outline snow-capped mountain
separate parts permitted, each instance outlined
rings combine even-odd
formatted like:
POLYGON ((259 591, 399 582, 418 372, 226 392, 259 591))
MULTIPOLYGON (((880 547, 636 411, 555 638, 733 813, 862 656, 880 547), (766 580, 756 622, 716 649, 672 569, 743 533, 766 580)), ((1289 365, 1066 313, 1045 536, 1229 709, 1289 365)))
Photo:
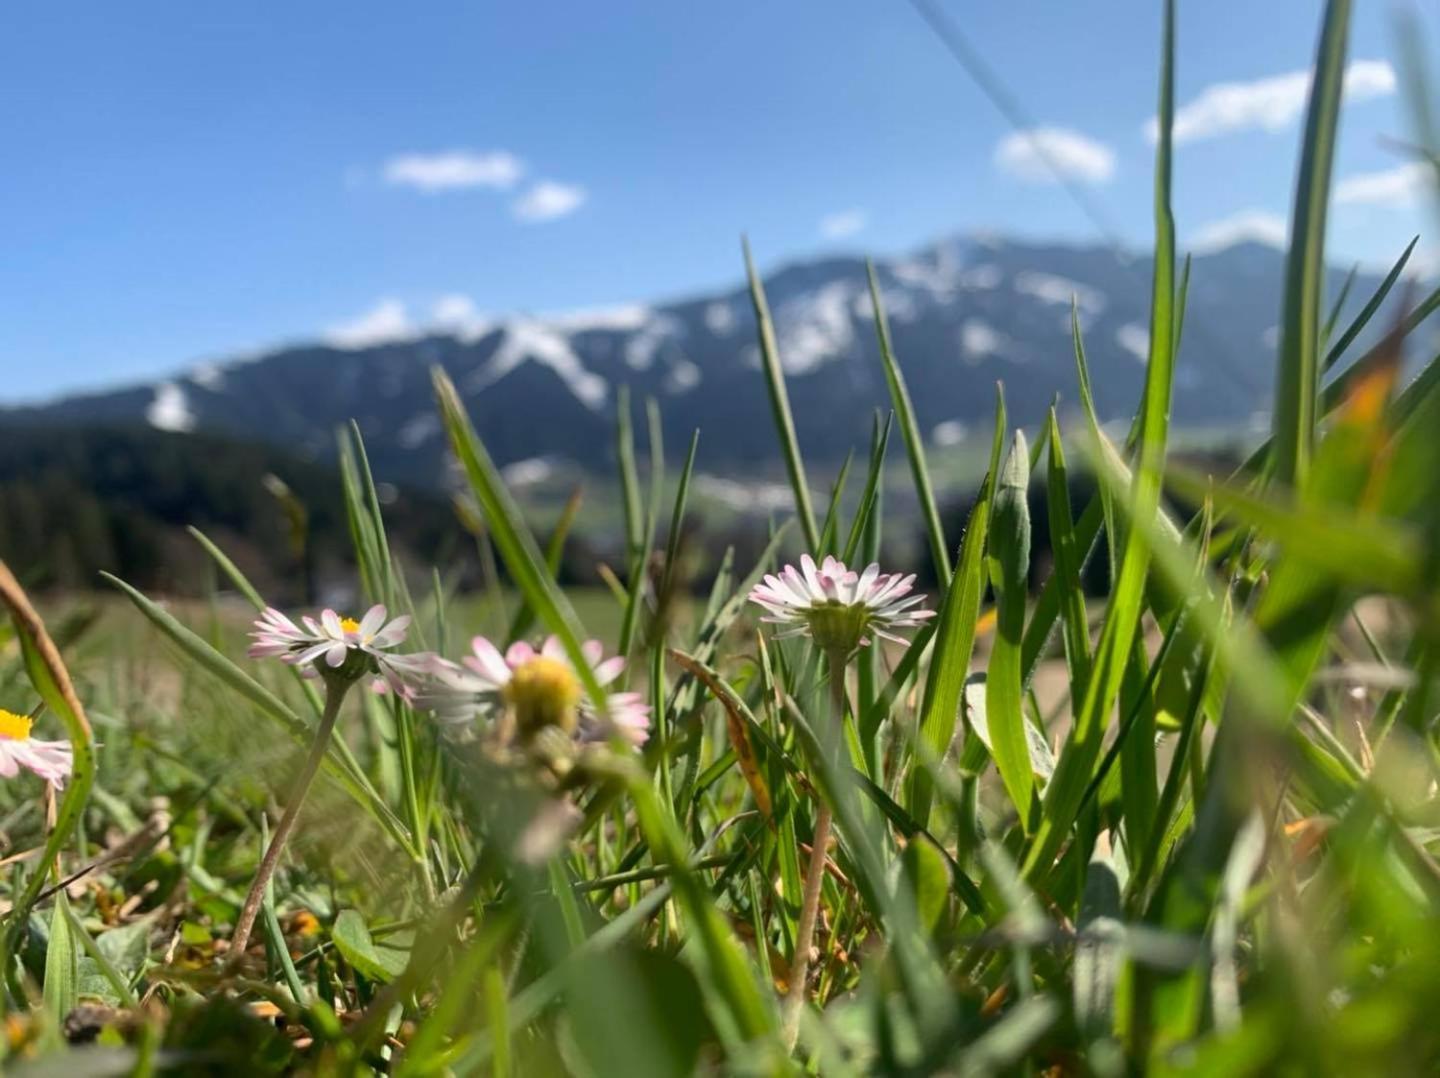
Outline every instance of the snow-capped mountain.
MULTIPOLYGON (((738 284, 733 290, 674 302, 549 317, 511 317, 426 336, 355 347, 296 346, 240 361, 199 366, 159 382, 0 412, 7 423, 145 423, 167 430, 211 430, 285 446, 319 458, 332 452, 335 426, 353 417, 361 424, 376 472, 387 478, 439 483, 446 445, 434 411, 428 369, 438 363, 451 374, 491 451, 502 465, 568 458, 586 468, 609 468, 616 386, 628 383, 636 400, 652 394, 661 404, 668 442, 677 447, 699 426, 706 467, 764 467, 778 458, 748 292, 738 284)), ((923 429, 939 444, 953 443, 989 421, 995 381, 1004 381, 1012 422, 1038 422, 1054 395, 1076 400, 1070 321, 1072 299, 1078 309, 1100 408, 1109 418, 1130 415, 1140 391, 1148 342, 1149 258, 1121 259, 1106 248, 970 237, 952 239, 876 266, 895 346, 923 429)), ((765 279, 800 438, 807 453, 833 459, 867 444, 873 408, 889 408, 862 259, 831 257, 786 266, 765 279)), ((1268 408, 1283 255, 1269 247, 1245 244, 1195 258, 1175 393, 1176 423, 1244 425, 1268 408)), ((1378 281, 1361 276, 1350 295, 1358 308, 1378 281)))

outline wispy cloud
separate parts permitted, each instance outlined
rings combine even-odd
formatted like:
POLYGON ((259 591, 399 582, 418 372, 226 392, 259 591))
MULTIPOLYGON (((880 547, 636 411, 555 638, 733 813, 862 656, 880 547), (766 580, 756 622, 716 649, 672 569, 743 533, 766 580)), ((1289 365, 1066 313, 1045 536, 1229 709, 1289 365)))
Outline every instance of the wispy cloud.
POLYGON ((1288 239, 1288 224, 1281 215, 1266 210, 1248 209, 1208 223, 1197 229, 1190 237, 1190 247, 1197 254, 1213 253, 1243 242, 1254 242, 1281 248, 1285 247, 1288 239))
MULTIPOLYGON (((1278 131, 1292 124, 1304 109, 1313 76, 1311 71, 1297 71, 1246 82, 1217 83, 1206 87, 1191 101, 1176 109, 1172 133, 1176 145, 1249 130, 1278 131)), ((1386 96, 1395 92, 1397 84, 1395 72, 1388 62, 1381 60, 1355 60, 1345 69, 1344 98, 1349 103, 1386 96)), ((1152 117, 1146 124, 1146 136, 1153 142, 1158 138, 1158 121, 1152 117)))
POLYGON ((1103 183, 1113 176, 1115 169, 1115 154, 1109 147, 1074 130, 1056 127, 1039 127, 1009 134, 998 144, 994 156, 995 166, 1026 183, 1056 183, 1064 178, 1093 183, 1103 183))
POLYGON ((453 150, 439 153, 411 153, 394 156, 384 163, 381 173, 384 182, 390 185, 409 187, 427 194, 478 188, 509 190, 525 175, 525 165, 516 155, 504 150, 483 151, 453 150))
POLYGON ((579 209, 587 201, 588 193, 583 186, 542 179, 534 184, 511 204, 512 216, 521 221, 535 223, 550 221, 569 215, 579 209))
POLYGON ((336 348, 361 349, 392 341, 413 338, 417 331, 410 318, 405 304, 397 298, 388 297, 380 300, 370 309, 353 319, 330 326, 324 332, 325 341, 336 348))
POLYGON ((1337 181, 1332 197, 1337 204, 1368 204, 1399 208, 1409 207, 1417 203, 1422 195, 1433 188, 1435 181, 1434 171, 1428 163, 1411 162, 1386 170, 1353 175, 1337 181))
POLYGON ((842 239, 853 235, 863 230, 868 225, 868 213, 862 208, 851 208, 826 215, 820 220, 819 229, 821 236, 827 239, 842 239))

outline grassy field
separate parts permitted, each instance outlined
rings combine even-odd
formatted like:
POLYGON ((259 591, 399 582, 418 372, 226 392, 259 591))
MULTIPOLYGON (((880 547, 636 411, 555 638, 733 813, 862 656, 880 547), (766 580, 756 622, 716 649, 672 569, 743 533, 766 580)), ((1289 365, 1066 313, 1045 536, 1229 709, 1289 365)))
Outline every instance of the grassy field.
MULTIPOLYGON (((692 459, 672 447, 670 472, 637 468, 629 402, 620 410, 618 516, 625 547, 604 588, 565 591, 556 580, 568 533, 550 520, 532 533, 443 372, 435 372, 436 407, 507 591, 455 595, 434 575, 397 566, 359 440, 345 437, 341 478, 357 569, 354 610, 262 615, 267 601, 216 547, 211 598, 172 605, 112 578, 106 596, 32 603, 7 570, 0 591, 11 617, 0 634, 0 982, 6 1075, 202 1074, 591 1075, 1381 1074, 1433 1072, 1440 1064, 1440 765, 1434 688, 1440 631, 1440 359, 1400 385, 1405 340, 1440 302, 1432 293, 1366 353, 1352 346, 1405 268, 1404 256, 1352 325, 1340 325, 1320 287, 1350 4, 1326 4, 1296 186, 1271 435, 1233 475, 1176 466, 1168 419, 1187 280, 1170 217, 1173 9, 1161 54, 1155 194, 1155 270, 1145 391, 1126 437, 1109 440, 1090 406, 1082 332, 1074 331, 1082 420, 1025 435, 1007 424, 1002 392, 967 526, 949 532, 881 311, 876 321, 895 417, 834 491, 806 472, 762 288, 751 274, 763 363, 794 506, 758 558, 725 558, 708 595, 688 596, 678 541, 690 509, 692 459), (864 567, 878 556, 894 504, 912 505, 936 589, 910 606, 905 581, 864 567), (1031 588, 1030 484, 1045 488, 1054 566, 1031 588), (1080 576, 1092 556, 1111 558, 1109 595, 1087 600, 1080 576), (1083 467, 1099 477, 1094 498, 1071 505, 1068 475, 1083 467)), ((1433 100, 1419 70, 1407 71, 1416 102, 1433 100)))

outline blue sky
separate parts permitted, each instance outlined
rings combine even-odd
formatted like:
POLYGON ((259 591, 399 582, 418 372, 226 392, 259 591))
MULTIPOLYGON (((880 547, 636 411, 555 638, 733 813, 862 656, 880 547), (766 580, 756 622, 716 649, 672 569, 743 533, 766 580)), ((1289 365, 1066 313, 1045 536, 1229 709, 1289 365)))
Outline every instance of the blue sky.
MULTIPOLYGON (((739 235, 747 231, 763 266, 831 249, 895 253, 947 232, 980 229, 1092 241, 1096 230, 1020 141, 921 21, 903 0, 793 0, 787 3, 353 4, 56 3, 7 6, 0 46, 0 360, 6 373, 0 399, 13 401, 163 374, 194 362, 328 334, 354 338, 490 312, 559 310, 664 298, 735 282, 739 235)), ((1176 211, 1182 242, 1204 246, 1244 232, 1272 235, 1288 207, 1299 128, 1297 101, 1313 51, 1320 5, 1312 0, 1215 0, 1181 4, 1177 96, 1190 135, 1177 150, 1176 211)), ((1088 187, 1128 243, 1149 245, 1151 147, 1144 130, 1155 100, 1160 5, 1152 0, 1004 3, 942 0, 1044 132, 1049 155, 1088 187)), ((1389 261, 1415 232, 1433 233, 1412 176, 1381 139, 1406 133, 1405 108, 1387 65, 1395 56, 1391 4, 1360 0, 1351 36, 1352 90, 1344 116, 1331 240, 1336 260, 1389 261)))

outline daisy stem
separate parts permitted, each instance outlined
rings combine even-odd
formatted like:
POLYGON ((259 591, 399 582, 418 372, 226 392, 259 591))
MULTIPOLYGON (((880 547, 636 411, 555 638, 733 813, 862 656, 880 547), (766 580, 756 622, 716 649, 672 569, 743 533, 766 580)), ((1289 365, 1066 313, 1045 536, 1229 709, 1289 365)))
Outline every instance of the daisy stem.
POLYGON ((297 821, 301 807, 323 759, 344 698, 354 680, 341 676, 331 676, 327 672, 325 705, 309 753, 304 763, 279 824, 265 851, 250 890, 243 905, 231 942, 231 962, 239 961, 243 956, 263 901, 267 886, 275 870, 286 843, 297 821))
MULTIPOLYGON (((817 796, 810 858, 807 868, 787 994, 783 1009, 782 1033, 787 1050, 793 1050, 798 1037, 800 1019, 805 1003, 811 950, 818 916, 832 820, 830 808, 822 796, 817 796)), ((836 650, 827 655, 830 674, 830 689, 833 723, 823 732, 820 743, 821 752, 829 755, 832 745, 838 743, 843 727, 846 703, 845 685, 846 653, 836 650)))

